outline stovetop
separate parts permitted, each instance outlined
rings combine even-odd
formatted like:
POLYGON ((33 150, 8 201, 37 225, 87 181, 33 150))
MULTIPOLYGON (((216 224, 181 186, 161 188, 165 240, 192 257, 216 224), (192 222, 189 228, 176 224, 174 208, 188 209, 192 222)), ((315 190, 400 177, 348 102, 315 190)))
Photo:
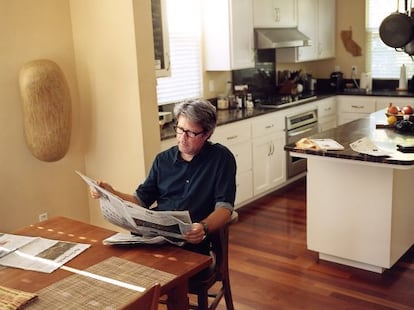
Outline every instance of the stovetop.
POLYGON ((313 94, 301 93, 302 94, 292 95, 274 95, 263 98, 259 98, 254 100, 254 102, 258 105, 263 108, 280 108, 312 100, 317 98, 318 97, 313 94))

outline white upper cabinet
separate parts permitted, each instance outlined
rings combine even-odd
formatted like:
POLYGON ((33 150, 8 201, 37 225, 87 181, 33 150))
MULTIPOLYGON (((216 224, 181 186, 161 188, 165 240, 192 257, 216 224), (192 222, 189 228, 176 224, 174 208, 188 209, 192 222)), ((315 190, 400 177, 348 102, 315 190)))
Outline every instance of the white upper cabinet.
POLYGON ((253 19, 255 28, 272 28, 277 27, 281 28, 288 27, 297 27, 297 0, 253 0, 253 19))
POLYGON ((325 59, 335 57, 335 1, 329 0, 300 0, 298 3, 298 29, 310 38, 312 42, 311 46, 284 49, 277 49, 277 54, 276 58, 277 62, 301 62, 325 59))
POLYGON ((252 0, 203 0, 203 25, 205 60, 205 69, 208 71, 227 71, 248 68, 253 68, 255 64, 254 58, 253 16, 252 11, 253 5, 252 0))
POLYGON ((335 18, 336 14, 336 1, 328 0, 318 0, 318 59, 322 59, 331 58, 335 57, 335 48, 336 26, 335 18))

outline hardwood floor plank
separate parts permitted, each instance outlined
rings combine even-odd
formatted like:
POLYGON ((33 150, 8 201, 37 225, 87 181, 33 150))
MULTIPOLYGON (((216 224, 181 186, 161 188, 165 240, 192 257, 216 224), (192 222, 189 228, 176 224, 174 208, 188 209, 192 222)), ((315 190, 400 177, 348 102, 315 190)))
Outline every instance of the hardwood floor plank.
MULTIPOLYGON (((306 249, 306 181, 302 179, 283 191, 272 193, 253 203, 238 210, 240 220, 231 227, 229 248, 230 274, 234 305, 236 310, 299 309, 332 309, 336 310, 349 309, 394 309, 403 310, 414 309, 414 248, 412 247, 391 269, 379 274, 333 263, 318 260, 317 253, 306 249)), ((225 309, 223 300, 218 309, 225 309)))

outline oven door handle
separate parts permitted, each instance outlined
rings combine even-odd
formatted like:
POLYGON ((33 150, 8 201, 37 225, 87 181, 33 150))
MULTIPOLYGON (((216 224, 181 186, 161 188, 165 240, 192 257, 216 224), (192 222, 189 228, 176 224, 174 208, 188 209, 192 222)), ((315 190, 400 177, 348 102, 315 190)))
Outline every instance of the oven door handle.
POLYGON ((314 131, 315 127, 314 126, 301 130, 296 130, 289 132, 288 131, 288 136, 291 137, 292 137, 304 134, 308 132, 314 131))

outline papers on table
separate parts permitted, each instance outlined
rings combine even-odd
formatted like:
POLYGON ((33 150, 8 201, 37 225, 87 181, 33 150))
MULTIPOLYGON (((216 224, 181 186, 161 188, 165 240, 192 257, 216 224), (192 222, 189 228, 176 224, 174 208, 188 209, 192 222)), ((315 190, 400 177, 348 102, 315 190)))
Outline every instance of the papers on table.
POLYGON ((382 150, 371 141, 368 137, 364 137, 350 144, 350 146, 354 151, 362 154, 366 154, 372 156, 390 156, 390 153, 383 150, 382 150))
POLYGON ((38 237, 31 237, 9 234, 0 234, 0 265, 48 273, 52 272, 82 252, 91 246, 88 244, 75 243, 49 239, 38 237))
POLYGON ((150 243, 160 243, 169 242, 178 245, 183 245, 185 242, 184 234, 192 228, 192 221, 188 211, 156 211, 147 209, 133 203, 124 200, 101 187, 92 179, 79 172, 77 172, 86 183, 100 193, 100 205, 101 211, 105 219, 110 222, 135 234, 136 235, 124 234, 117 234, 105 240, 103 244, 150 243))
POLYGON ((326 138, 328 139, 311 139, 320 149, 325 150, 344 150, 344 146, 340 144, 336 141, 332 139, 326 138))
POLYGON ((324 139, 303 138, 296 142, 296 147, 302 149, 322 151, 339 150, 344 150, 343 146, 333 139, 328 138, 324 139))

